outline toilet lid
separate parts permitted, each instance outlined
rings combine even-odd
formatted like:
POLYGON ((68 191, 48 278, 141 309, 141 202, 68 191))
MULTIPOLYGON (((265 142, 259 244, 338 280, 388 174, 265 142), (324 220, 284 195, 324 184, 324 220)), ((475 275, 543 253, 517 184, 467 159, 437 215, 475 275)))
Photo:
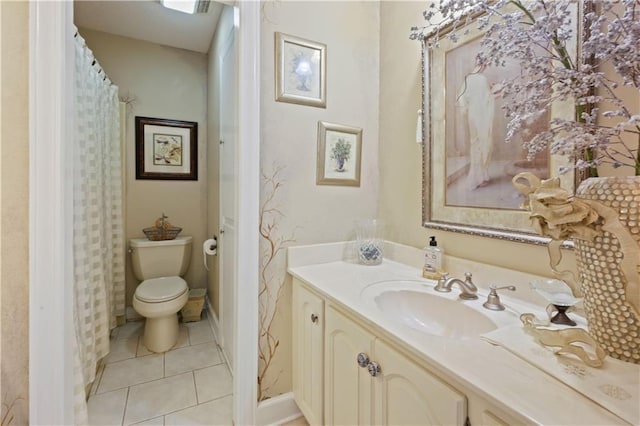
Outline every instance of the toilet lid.
POLYGON ((164 277, 149 279, 144 281, 136 288, 135 295, 141 301, 154 303, 168 301, 178 297, 188 290, 186 282, 181 278, 177 276, 172 277, 164 277))

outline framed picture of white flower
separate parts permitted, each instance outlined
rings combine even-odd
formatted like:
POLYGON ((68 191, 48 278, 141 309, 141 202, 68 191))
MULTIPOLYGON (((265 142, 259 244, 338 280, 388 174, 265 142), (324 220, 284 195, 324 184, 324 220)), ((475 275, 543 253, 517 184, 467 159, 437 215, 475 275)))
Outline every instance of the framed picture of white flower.
POLYGON ((343 125, 318 121, 317 175, 316 184, 324 185, 360 186, 361 153, 362 137, 362 129, 343 125))
POLYGON ((326 106, 326 45, 297 37, 275 32, 275 101, 325 108, 326 106))
POLYGON ((136 153, 136 179, 163 180, 197 180, 197 122, 135 116, 136 153))

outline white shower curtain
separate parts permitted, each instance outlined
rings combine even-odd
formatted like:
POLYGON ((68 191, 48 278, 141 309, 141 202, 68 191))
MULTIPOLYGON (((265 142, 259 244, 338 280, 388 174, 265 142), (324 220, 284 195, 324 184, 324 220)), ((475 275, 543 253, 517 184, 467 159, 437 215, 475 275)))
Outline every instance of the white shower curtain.
POLYGON ((125 293, 121 174, 120 126, 118 91, 101 69, 82 37, 78 33, 75 37, 75 131, 73 171, 74 227, 73 247, 74 261, 74 313, 75 337, 74 360, 75 384, 74 382, 76 424, 86 424, 88 419, 85 398, 85 388, 94 380, 98 361, 108 353, 110 329, 116 327, 116 317, 125 314, 125 293))

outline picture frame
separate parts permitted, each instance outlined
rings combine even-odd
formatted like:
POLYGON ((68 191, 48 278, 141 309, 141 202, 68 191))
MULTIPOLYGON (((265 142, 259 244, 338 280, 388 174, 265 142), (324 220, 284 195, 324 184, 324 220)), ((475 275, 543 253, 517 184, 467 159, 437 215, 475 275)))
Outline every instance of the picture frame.
MULTIPOLYGON (((563 188, 573 192, 579 182, 575 172, 559 173, 560 168, 568 163, 565 158, 544 153, 544 158, 537 158, 530 162, 526 161, 526 152, 519 143, 505 144, 506 122, 500 106, 501 99, 486 100, 476 111, 471 111, 471 105, 464 100, 466 90, 475 90, 474 97, 493 94, 491 84, 496 84, 498 76, 519 72, 518 64, 507 64, 506 68, 478 70, 475 66, 475 59, 483 33, 477 29, 476 21, 479 15, 475 13, 464 25, 450 26, 436 35, 428 35, 423 42, 422 52, 423 72, 423 170, 422 219, 424 227, 527 243, 547 244, 551 239, 537 235, 532 227, 529 212, 521 208, 524 198, 511 183, 512 176, 522 171, 529 171, 544 179, 558 177, 563 188), (472 127, 468 117, 473 117, 476 123, 486 123, 485 132, 472 127), (483 82, 470 82, 467 76, 484 74, 483 82), (456 42, 442 35, 456 31, 456 42), (435 48, 428 47, 436 36, 441 36, 435 48), (478 164, 486 166, 486 170, 478 172, 478 164), (516 145, 509 148, 501 145, 516 145), (471 141, 477 141, 473 147, 471 141)), ((571 102, 555 102, 545 122, 531 123, 533 132, 553 118, 571 118, 576 110, 571 102)), ((576 57, 580 39, 577 35, 567 46, 571 55, 576 57)), ((580 10, 576 7, 573 22, 581 23, 580 10)), ((573 34, 582 34, 577 27, 573 34)), ((571 246, 571 242, 565 242, 565 246, 571 246)))
POLYGON ((319 121, 318 126, 317 165, 316 184, 321 185, 360 186, 362 135, 362 129, 355 127, 319 121))
POLYGON ((326 45, 294 36, 276 32, 275 37, 275 101, 285 102, 322 108, 326 108, 326 45))
POLYGON ((197 122, 135 116, 135 123, 136 179, 161 180, 198 180, 197 150, 198 146, 197 135, 197 122))

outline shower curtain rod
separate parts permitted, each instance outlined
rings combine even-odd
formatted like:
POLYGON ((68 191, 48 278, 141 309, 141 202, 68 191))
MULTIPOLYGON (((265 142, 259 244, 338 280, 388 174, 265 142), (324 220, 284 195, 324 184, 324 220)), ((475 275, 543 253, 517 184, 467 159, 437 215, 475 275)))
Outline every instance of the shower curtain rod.
POLYGON ((83 48, 91 55, 92 61, 92 66, 97 69, 97 74, 103 74, 103 81, 108 81, 109 86, 113 86, 114 84, 107 76, 102 67, 97 60, 95 56, 91 50, 86 44, 86 40, 81 36, 76 27, 76 30, 73 37, 76 38, 79 36, 83 44, 83 48))

